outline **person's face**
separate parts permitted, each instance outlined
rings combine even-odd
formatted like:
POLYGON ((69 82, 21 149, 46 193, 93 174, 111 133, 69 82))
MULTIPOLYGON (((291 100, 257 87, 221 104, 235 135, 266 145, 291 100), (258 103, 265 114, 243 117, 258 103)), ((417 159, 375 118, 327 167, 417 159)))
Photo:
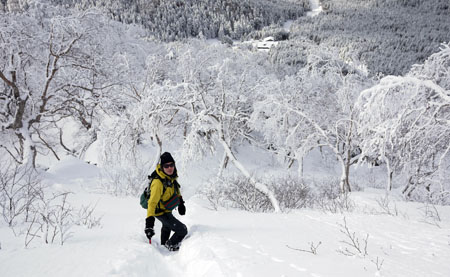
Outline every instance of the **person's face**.
POLYGON ((175 164, 172 162, 168 163, 166 163, 162 165, 164 173, 170 176, 174 173, 175 168, 175 164))

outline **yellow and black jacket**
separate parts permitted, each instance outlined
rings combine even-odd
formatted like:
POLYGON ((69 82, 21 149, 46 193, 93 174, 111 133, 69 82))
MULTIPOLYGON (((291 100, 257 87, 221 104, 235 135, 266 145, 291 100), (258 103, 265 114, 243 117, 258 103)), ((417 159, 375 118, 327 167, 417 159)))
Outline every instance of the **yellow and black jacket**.
POLYGON ((152 180, 150 187, 151 194, 149 200, 148 199, 147 217, 154 216, 159 216, 165 213, 170 213, 172 209, 168 209, 164 206, 163 202, 169 201, 175 194, 179 197, 181 197, 179 186, 177 182, 177 176, 172 177, 165 174, 162 169, 161 165, 158 164, 155 171, 158 176, 152 180), (166 186, 164 191, 164 185, 166 186))

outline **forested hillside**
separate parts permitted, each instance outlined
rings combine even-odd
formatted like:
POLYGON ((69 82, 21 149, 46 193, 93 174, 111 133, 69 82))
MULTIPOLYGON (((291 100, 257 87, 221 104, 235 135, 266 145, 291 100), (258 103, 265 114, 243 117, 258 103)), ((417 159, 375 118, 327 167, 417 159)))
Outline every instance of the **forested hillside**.
MULTIPOLYGON (((310 10, 309 0, 241 0, 169 0, 165 1, 119 0, 108 1, 104 0, 79 1, 69 0, 48 0, 55 5, 82 10, 98 8, 105 12, 110 18, 125 23, 133 23, 142 25, 155 37, 164 41, 174 41, 193 37, 218 38, 225 42, 253 38, 260 39, 265 35, 280 34, 276 29, 288 20, 298 19, 291 30, 289 43, 279 45, 281 53, 272 53, 274 62, 285 62, 291 65, 304 65, 304 58, 294 57, 300 55, 306 39, 325 46, 337 47, 342 58, 349 62, 355 62, 363 64, 371 74, 405 74, 413 64, 422 63, 429 56, 438 50, 440 43, 450 41, 450 5, 448 0, 321 0, 324 11, 316 17, 306 17, 304 12, 310 10), (265 27, 271 27, 271 32, 257 32, 265 27)), ((33 1, 3 0, 0 4, 0 9, 7 11, 25 11, 33 1)), ((288 35, 282 34, 283 40, 288 35)))
MULTIPOLYGON (((201 35, 206 38, 228 37, 232 39, 240 39, 251 32, 273 24, 278 25, 290 19, 295 19, 303 15, 305 10, 309 8, 309 2, 305 0, 296 1, 288 0, 198 0, 194 1, 188 0, 99 0, 85 1, 63 0, 51 0, 50 2, 57 5, 85 10, 91 8, 100 8, 113 19, 125 23, 134 23, 143 25, 156 37, 165 41, 173 41, 201 35)), ((26 1, 6 0, 3 6, 10 10, 22 10, 27 8, 26 1)))
POLYGON ((302 37, 309 38, 318 44, 324 44, 340 48, 342 57, 348 60, 358 60, 366 64, 370 72, 375 73, 381 72, 385 74, 405 74, 413 64, 421 63, 430 55, 438 50, 440 43, 450 41, 450 2, 446 0, 320 0, 325 11, 314 18, 306 17, 300 18, 295 26, 291 39, 302 37))

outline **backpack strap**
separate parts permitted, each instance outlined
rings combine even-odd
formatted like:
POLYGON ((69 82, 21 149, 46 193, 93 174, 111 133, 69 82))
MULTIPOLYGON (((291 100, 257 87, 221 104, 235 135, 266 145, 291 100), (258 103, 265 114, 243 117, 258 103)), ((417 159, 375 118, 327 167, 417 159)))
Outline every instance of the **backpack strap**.
POLYGON ((160 179, 159 175, 155 172, 157 171, 153 171, 151 175, 148 175, 148 181, 149 179, 148 186, 146 189, 147 192, 150 193, 152 181, 155 179, 160 179))
POLYGON ((166 190, 169 185, 170 181, 166 179, 161 179, 158 174, 157 177, 154 177, 160 180, 163 185, 163 188, 162 193, 160 199, 160 200, 157 205, 156 207, 156 211, 154 212, 158 212, 157 213, 161 211, 162 211, 160 204, 162 203, 162 197, 164 194, 166 190))
POLYGON ((175 190, 178 194, 179 195, 181 195, 180 188, 180 184, 176 181, 178 180, 174 180, 173 182, 175 190))
POLYGON ((170 181, 166 179, 160 179, 163 185, 163 191, 161 195, 162 198, 162 194, 163 196, 166 190, 169 185, 170 181))

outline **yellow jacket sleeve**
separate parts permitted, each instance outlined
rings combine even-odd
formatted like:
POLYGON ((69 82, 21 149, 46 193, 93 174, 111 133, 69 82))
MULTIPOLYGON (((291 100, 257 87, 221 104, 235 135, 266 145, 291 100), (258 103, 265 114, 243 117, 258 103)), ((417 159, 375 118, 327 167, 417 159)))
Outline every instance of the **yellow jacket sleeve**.
POLYGON ((161 181, 161 180, 154 178, 151 184, 151 194, 149 199, 148 202, 147 217, 152 216, 156 216, 156 213, 155 213, 157 206, 161 199, 161 197, 163 190, 163 185, 161 181))

